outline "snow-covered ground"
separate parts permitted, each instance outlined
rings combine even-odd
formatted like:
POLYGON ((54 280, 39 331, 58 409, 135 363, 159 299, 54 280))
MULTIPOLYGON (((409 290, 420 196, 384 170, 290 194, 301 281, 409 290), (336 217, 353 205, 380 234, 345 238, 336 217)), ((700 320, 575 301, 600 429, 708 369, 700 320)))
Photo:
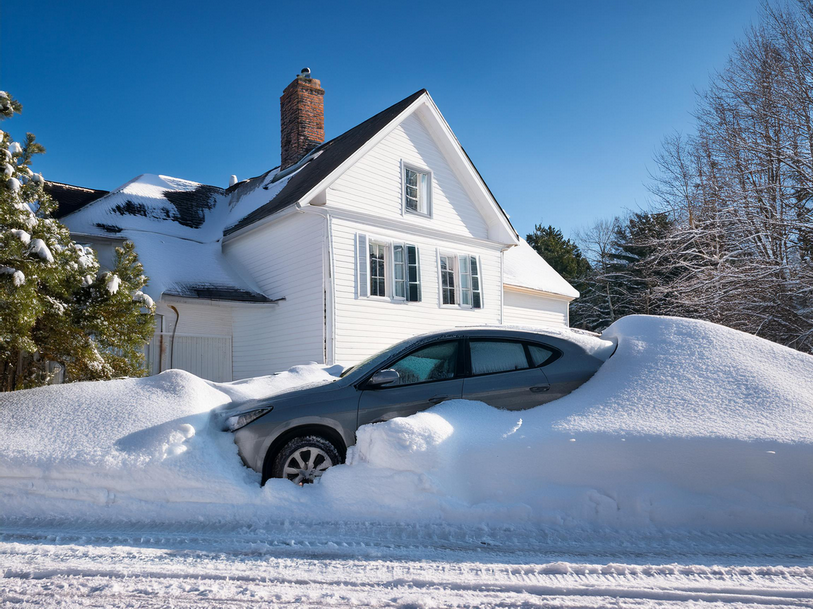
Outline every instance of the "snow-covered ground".
POLYGON ((632 607, 813 607, 813 568, 809 565, 813 536, 711 534, 655 532, 634 535, 548 527, 531 530, 508 527, 346 523, 303 524, 293 519, 259 528, 218 526, 69 528, 54 524, 20 527, 0 534, 0 606, 163 607, 169 606, 284 607, 632 607))
POLYGON ((278 479, 260 488, 258 475, 242 466, 230 436, 209 426, 209 409, 232 401, 264 396, 306 383, 332 382, 339 369, 304 365, 279 375, 220 385, 175 370, 150 378, 49 387, 0 396, 0 569, 0 603, 145 606, 226 600, 233 604, 415 606, 607 606, 650 606, 689 602, 734 605, 813 606, 813 357, 714 324, 669 318, 629 317, 613 325, 602 338, 618 341, 618 350, 589 382, 571 395, 543 407, 521 412, 498 411, 484 404, 457 400, 410 417, 362 428, 346 465, 330 469, 318 484, 302 488, 278 479))

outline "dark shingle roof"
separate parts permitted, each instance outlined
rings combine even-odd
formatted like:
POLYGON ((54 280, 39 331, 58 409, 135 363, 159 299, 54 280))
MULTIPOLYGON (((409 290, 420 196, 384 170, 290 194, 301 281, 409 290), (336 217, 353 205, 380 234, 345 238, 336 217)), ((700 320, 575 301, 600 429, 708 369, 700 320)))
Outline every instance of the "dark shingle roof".
POLYGON ((57 203, 57 207, 52 216, 59 219, 72 212, 77 210, 109 193, 109 191, 93 189, 72 185, 56 182, 46 181, 44 187, 45 192, 53 198, 57 203))
MULTIPOLYGON (((295 203, 332 172, 421 96, 426 92, 425 88, 421 90, 379 113, 339 136, 317 147, 320 154, 311 160, 289 180, 285 187, 271 200, 224 230, 224 236, 233 233, 295 203)), ((267 173, 240 184, 237 188, 253 188, 257 182, 265 179, 267 173)))

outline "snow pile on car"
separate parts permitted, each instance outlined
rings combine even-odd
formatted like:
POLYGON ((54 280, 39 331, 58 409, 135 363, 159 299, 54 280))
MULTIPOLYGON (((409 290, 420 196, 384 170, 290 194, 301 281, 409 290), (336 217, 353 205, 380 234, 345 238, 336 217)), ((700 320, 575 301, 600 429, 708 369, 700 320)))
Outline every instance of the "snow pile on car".
POLYGON ((68 385, 0 395, 0 515, 5 518, 53 518, 254 523, 270 520, 445 521, 477 525, 613 527, 641 530, 659 526, 707 530, 809 532, 813 529, 813 357, 720 326, 692 320, 634 316, 616 322, 602 337, 618 341, 617 351, 585 385, 561 400, 527 411, 502 411, 477 402, 455 400, 416 415, 360 428, 357 445, 348 452, 348 464, 330 469, 318 484, 300 488, 284 480, 273 480, 261 489, 258 474, 242 466, 231 436, 208 425, 208 410, 233 400, 251 399, 307 383, 332 381, 339 369, 314 365, 298 367, 279 375, 229 383, 210 383, 176 370, 152 378, 68 385))
POLYGON ((618 340, 618 349, 591 380, 569 396, 539 408, 519 412, 499 411, 480 403, 453 400, 416 416, 361 428, 349 468, 337 468, 324 478, 323 486, 347 503, 371 486, 376 489, 366 509, 382 516, 401 506, 446 518, 486 521, 524 520, 562 525, 591 523, 624 527, 659 526, 744 530, 813 531, 813 357, 715 324, 683 319, 634 316, 617 321, 602 337, 618 340))

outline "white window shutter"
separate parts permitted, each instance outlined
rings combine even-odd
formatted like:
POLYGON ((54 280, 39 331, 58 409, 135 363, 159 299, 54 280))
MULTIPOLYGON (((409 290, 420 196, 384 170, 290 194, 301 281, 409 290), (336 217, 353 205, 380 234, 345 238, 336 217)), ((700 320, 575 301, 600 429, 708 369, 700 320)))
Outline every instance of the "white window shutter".
POLYGON ((458 280, 460 295, 459 301, 462 306, 472 306, 472 295, 471 278, 469 261, 471 257, 467 255, 458 255, 458 280))
POLYGON ((357 233, 357 262, 358 294, 359 297, 369 297, 369 268, 368 239, 367 234, 357 233))

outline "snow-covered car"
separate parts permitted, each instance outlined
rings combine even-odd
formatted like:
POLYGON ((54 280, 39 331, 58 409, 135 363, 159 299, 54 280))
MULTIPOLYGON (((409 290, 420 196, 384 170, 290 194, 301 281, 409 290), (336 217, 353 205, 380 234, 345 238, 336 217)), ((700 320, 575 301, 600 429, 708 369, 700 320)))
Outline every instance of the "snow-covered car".
POLYGON ((445 401, 456 399, 480 400, 500 409, 523 410, 549 402, 570 393, 590 378, 613 352, 616 344, 591 334, 565 330, 535 331, 524 329, 488 328, 468 328, 427 334, 401 342, 347 370, 333 383, 301 388, 264 399, 231 405, 215 412, 222 429, 232 432, 244 464, 262 474, 262 483, 271 478, 286 478, 296 483, 312 482, 331 466, 344 461, 348 447, 354 444, 357 429, 363 425, 411 415, 445 401))

